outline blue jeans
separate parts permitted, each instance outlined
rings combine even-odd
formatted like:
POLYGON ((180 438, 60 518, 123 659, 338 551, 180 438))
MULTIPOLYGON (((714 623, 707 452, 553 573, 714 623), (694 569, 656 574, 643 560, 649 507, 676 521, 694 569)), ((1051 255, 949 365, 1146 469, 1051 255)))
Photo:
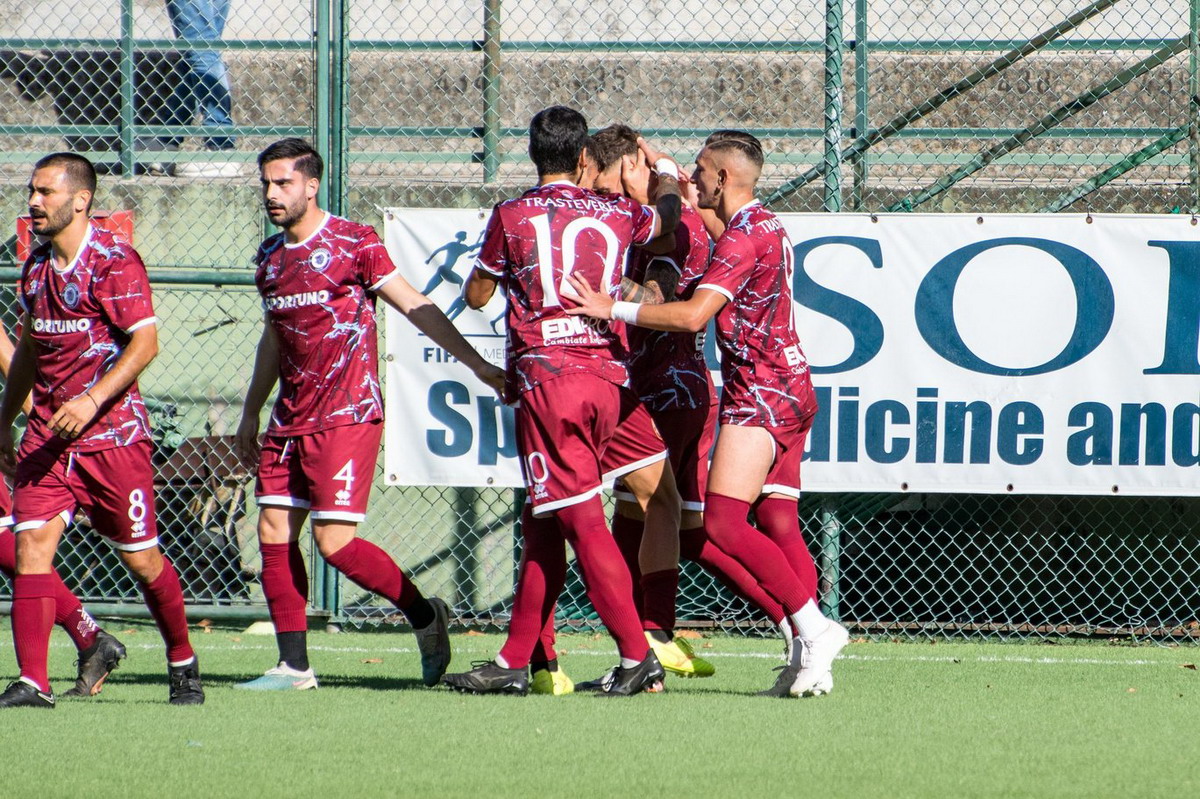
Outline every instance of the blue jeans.
MULTIPOLYGON (((226 66, 219 51, 191 50, 184 53, 186 68, 184 79, 177 84, 170 99, 172 124, 186 125, 191 123, 197 111, 201 111, 203 127, 216 129, 232 125, 230 85, 226 66)), ((166 0, 166 8, 177 38, 189 41, 220 41, 225 26, 231 0, 166 0)), ((217 150, 231 149, 235 146, 233 137, 226 135, 206 135, 205 148, 217 150)), ((182 136, 166 140, 171 144, 181 144, 182 136)))

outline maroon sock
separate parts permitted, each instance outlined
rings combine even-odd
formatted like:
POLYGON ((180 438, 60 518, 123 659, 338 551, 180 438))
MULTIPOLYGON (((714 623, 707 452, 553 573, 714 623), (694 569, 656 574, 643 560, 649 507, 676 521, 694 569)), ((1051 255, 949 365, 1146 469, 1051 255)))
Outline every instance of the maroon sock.
POLYGON ((817 569, 801 532, 798 517, 798 504, 796 500, 776 497, 766 497, 759 500, 755 507, 755 515, 758 529, 770 538, 781 550, 811 599, 816 599, 818 582, 817 569))
POLYGON ((723 495, 707 492, 705 502, 705 530, 710 540, 719 548, 737 560, 762 587, 764 591, 778 602, 788 614, 797 612, 811 597, 792 570, 778 546, 747 522, 750 503, 723 495))
POLYGON ((74 595, 57 574, 53 573, 56 585, 55 600, 55 623, 64 629, 71 638, 77 649, 82 652, 93 645, 100 629, 94 619, 86 610, 78 598, 74 595))
POLYGON ((261 582, 271 618, 277 633, 301 632, 307 630, 306 612, 308 597, 308 576, 298 541, 286 544, 260 544, 262 560, 261 582))
POLYGON ((535 518, 527 505, 522 516, 523 550, 514 594, 512 612, 507 638, 499 653, 509 668, 525 668, 532 659, 547 662, 555 658, 554 647, 554 606, 565 582, 566 563, 564 538, 553 516, 535 518))
POLYGON ((37 685, 40 690, 49 693, 48 662, 49 639, 54 622, 55 575, 50 574, 15 575, 13 580, 12 625, 14 644, 20 675, 24 679, 37 685))
MULTIPOLYGON (((79 651, 85 650, 94 643, 99 627, 77 598, 63 582, 56 572, 52 572, 52 576, 56 582, 54 623, 62 627, 72 639, 79 651)), ((15 536, 9 528, 0 529, 0 571, 11 580, 15 575, 15 536)))
POLYGON ((8 527, 0 528, 0 573, 2 573, 11 580, 15 577, 16 570, 15 535, 8 527))
POLYGON ((354 538, 348 544, 326 557, 326 561, 356 584, 389 600, 402 611, 409 609, 413 604, 425 598, 390 556, 377 545, 359 538, 354 538))
POLYGON ((141 586, 144 600, 166 644, 168 664, 177 664, 184 663, 194 658, 195 653, 190 644, 181 585, 177 574, 170 560, 164 557, 162 570, 157 578, 150 583, 141 586))
POLYGON ((641 616, 645 630, 658 630, 668 634, 673 632, 675 624, 675 610, 679 579, 679 568, 643 574, 640 578, 640 592, 643 596, 644 608, 641 616))
POLYGON ((691 561, 700 565, 734 594, 760 609, 773 622, 777 624, 786 616, 782 606, 767 594, 739 562, 715 546, 708 538, 703 527, 680 530, 681 560, 691 561))
POLYGON ((633 597, 638 615, 645 627, 646 615, 643 592, 641 584, 640 559, 640 550, 644 528, 644 521, 629 518, 617 513, 613 515, 612 526, 613 537, 629 570, 633 587, 633 597))
POLYGON ((603 622, 615 640, 621 657, 640 662, 646 658, 649 648, 643 633, 632 598, 632 582, 619 550, 606 525, 602 505, 598 496, 589 500, 563 508, 555 512, 563 535, 572 546, 586 586, 589 599, 603 622))

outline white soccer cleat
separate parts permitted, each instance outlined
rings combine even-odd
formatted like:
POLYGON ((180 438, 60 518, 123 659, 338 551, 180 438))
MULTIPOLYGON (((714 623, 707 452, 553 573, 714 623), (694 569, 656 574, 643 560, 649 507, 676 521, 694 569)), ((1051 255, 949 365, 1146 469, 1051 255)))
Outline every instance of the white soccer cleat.
POLYGON ((830 621, 826 629, 811 640, 800 639, 800 668, 789 692, 793 697, 822 695, 818 691, 826 680, 832 688, 831 668, 836 657, 849 641, 849 633, 843 626, 834 621, 830 621))
POLYGON ((823 696, 830 694, 833 689, 833 681, 832 672, 827 672, 824 676, 818 679, 816 683, 802 696, 809 697, 823 696))
POLYGON ((308 670, 302 671, 291 668, 285 662, 280 662, 277 666, 266 671, 264 675, 252 680, 234 685, 236 689, 259 691, 283 691, 316 689, 319 683, 311 666, 308 670))

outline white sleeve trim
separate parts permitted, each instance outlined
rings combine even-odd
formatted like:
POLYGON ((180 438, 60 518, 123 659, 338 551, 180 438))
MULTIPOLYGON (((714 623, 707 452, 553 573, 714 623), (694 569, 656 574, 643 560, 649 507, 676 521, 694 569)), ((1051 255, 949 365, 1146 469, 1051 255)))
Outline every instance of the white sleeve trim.
POLYGON ((474 266, 478 269, 494 277, 499 278, 503 277, 503 271, 496 271, 485 265, 481 260, 477 259, 474 266))
POLYGON ((157 324, 157 316, 151 316, 137 322, 128 328, 124 332, 131 333, 143 327, 157 324))
POLYGON ((656 227, 660 228, 661 222, 659 214, 656 207, 652 206, 642 206, 649 210, 653 218, 652 224, 648 227, 649 234, 644 240, 636 242, 638 244, 644 244, 648 243, 661 235, 661 228, 658 233, 654 232, 656 227))
POLYGON ((725 287, 714 284, 703 283, 697 286, 697 290, 702 289, 706 289, 714 291, 723 295, 731 302, 734 300, 734 296, 732 292, 725 287))
POLYGON ((400 275, 401 269, 397 266, 393 271, 387 274, 369 287, 371 291, 376 291, 386 283, 395 277, 400 275))
POLYGON ((664 255, 656 255, 649 261, 648 266, 653 264, 656 262, 664 262, 670 265, 678 274, 682 275, 682 268, 672 256, 664 255))

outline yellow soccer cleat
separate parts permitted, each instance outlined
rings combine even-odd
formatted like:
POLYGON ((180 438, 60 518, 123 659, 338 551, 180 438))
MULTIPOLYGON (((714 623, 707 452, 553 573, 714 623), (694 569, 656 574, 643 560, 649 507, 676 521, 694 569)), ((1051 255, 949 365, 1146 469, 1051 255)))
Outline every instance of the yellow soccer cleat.
POLYGON ((655 640, 650 633, 646 632, 647 640, 664 669, 669 672, 685 677, 712 677, 715 673, 715 667, 708 661, 700 657, 696 656, 686 639, 679 637, 668 643, 662 643, 655 640))
POLYGON ((529 688, 531 694, 537 694, 559 696, 570 694, 574 692, 574 684, 561 668, 555 671, 550 671, 546 669, 541 669, 533 672, 529 688))

